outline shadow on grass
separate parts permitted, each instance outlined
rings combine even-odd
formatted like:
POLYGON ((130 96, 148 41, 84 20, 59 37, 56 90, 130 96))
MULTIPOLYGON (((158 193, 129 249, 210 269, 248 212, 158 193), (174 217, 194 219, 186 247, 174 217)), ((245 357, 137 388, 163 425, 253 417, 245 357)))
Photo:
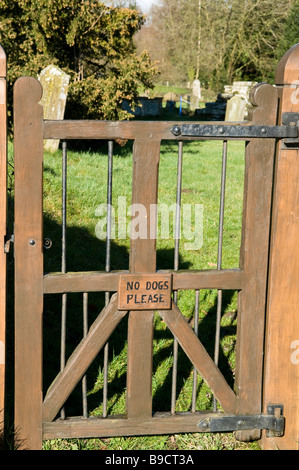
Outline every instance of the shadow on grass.
MULTIPOLYGON (((106 246, 105 242, 101 241, 84 229, 76 227, 67 227, 67 271, 105 271, 106 246)), ((44 373, 44 391, 46 391, 60 370, 61 303, 61 295, 45 295, 44 304, 44 343, 43 347, 44 373)), ((6 416, 9 422, 13 422, 14 356, 14 313, 13 302, 14 294, 13 271, 13 253, 9 253, 9 268, 8 281, 7 346, 7 403, 6 416)), ((66 360, 81 341, 83 334, 83 294, 67 294, 66 360)), ((44 236, 51 239, 52 247, 44 252, 44 262, 45 272, 59 272, 61 268, 61 226, 55 221, 45 216, 44 225, 44 236)), ((102 400, 102 387, 94 388, 99 376, 103 369, 103 359, 101 353, 94 361, 87 372, 87 387, 89 391, 95 389, 88 395, 88 408, 90 413, 99 407, 102 400)), ((199 336, 209 354, 213 357, 216 310, 216 305, 210 308, 200 323, 199 336)), ((127 335, 127 322, 125 317, 114 332, 109 340, 109 360, 115 362, 115 358, 122 354, 126 347, 127 335)), ((170 397, 172 368, 170 368, 162 384, 158 387, 153 399, 153 411, 168 411, 170 407, 170 397)), ((109 382, 107 399, 117 401, 126 388, 126 367, 119 367, 109 382)), ((112 242, 111 251, 111 270, 121 270, 128 269, 129 263, 129 254, 127 249, 112 242)), ((104 307, 105 303, 104 293, 90 293, 88 297, 88 321, 90 326, 104 307)), ((179 348, 177 394, 181 391, 193 368, 190 362, 181 349, 179 348)), ((82 397, 81 384, 80 382, 66 403, 66 416, 75 416, 82 415, 82 397)), ((160 250, 157 255, 159 262, 158 269, 172 268, 174 256, 173 250, 160 250)), ((167 346, 154 355, 153 362, 153 373, 155 373, 160 363, 172 354, 172 346, 167 346)), ((231 386, 233 382, 232 372, 226 357, 220 351, 220 368, 231 386)), ((156 341, 173 339, 168 329, 155 331, 155 337, 156 341)), ((6 426, 9 438, 7 442, 2 441, 6 447, 12 448, 13 433, 10 426, 6 426)), ((224 294, 223 308, 230 303, 232 295, 231 291, 224 294)), ((229 326, 230 331, 222 330, 223 334, 235 334, 235 326, 229 326)), ((180 269, 189 269, 189 265, 181 260, 180 269)))

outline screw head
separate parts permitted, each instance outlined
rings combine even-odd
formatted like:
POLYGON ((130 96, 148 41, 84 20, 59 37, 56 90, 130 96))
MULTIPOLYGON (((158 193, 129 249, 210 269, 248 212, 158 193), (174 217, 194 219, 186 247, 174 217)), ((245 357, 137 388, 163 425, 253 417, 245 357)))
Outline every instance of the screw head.
POLYGON ((33 239, 29 241, 29 243, 32 247, 33 246, 36 244, 35 239, 34 241, 33 239))

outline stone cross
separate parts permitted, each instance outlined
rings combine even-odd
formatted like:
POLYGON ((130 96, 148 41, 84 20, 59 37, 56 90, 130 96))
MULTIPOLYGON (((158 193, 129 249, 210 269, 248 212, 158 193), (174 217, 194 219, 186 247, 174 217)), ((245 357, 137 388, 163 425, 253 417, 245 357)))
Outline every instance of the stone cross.
MULTIPOLYGON (((64 117, 68 88, 70 76, 54 65, 50 65, 42 70, 38 78, 43 88, 43 96, 40 104, 43 106, 44 115, 44 119, 51 120, 62 120, 64 117)), ((57 150, 59 146, 59 140, 46 140, 44 146, 45 149, 53 152, 57 150)))

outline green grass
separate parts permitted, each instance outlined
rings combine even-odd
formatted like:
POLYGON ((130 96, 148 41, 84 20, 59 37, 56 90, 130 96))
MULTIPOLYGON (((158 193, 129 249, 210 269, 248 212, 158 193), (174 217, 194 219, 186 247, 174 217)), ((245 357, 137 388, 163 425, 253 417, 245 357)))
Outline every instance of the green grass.
MULTIPOLYGON (((98 206, 106 202, 107 178, 107 150, 105 144, 100 144, 98 150, 68 150, 68 192, 67 271, 94 270, 103 270, 105 266, 105 241, 95 237, 95 227, 99 221, 98 206)), ((182 192, 182 204, 201 204, 203 208, 203 243, 200 249, 186 251, 184 238, 180 243, 180 269, 215 269, 217 261, 219 208, 222 153, 222 142, 215 142, 188 143, 184 145, 182 192)), ((44 449, 60 450, 101 449, 106 450, 127 449, 183 450, 206 449, 255 449, 257 444, 244 444, 236 441, 233 434, 190 434, 170 436, 148 436, 129 438, 70 440, 63 439, 44 442, 44 449)), ((222 268, 237 268, 239 263, 244 169, 244 143, 229 143, 222 268)), ((45 272, 60 271, 61 213, 61 151, 54 154, 46 153, 44 161, 44 236, 52 239, 53 247, 45 252, 45 272)), ((169 411, 173 349, 173 337, 156 314, 153 352, 153 411, 169 411)), ((125 413, 127 344, 126 339, 127 325, 124 319, 109 339, 108 414, 113 415, 125 413)), ((45 386, 49 385, 59 371, 59 346, 61 297, 56 295, 47 295, 45 301, 44 321, 45 325, 45 386)), ((234 381, 237 302, 236 292, 224 292, 221 328, 221 346, 219 366, 231 385, 234 381)), ((117 222, 118 218, 117 204, 119 196, 125 197, 128 207, 131 202, 132 169, 131 142, 123 146, 116 146, 114 151, 113 172, 113 203, 117 222)), ((174 204, 176 196, 177 144, 162 142, 158 199, 160 204, 174 204)), ((200 293, 199 336, 209 353, 213 356, 217 291, 204 289, 200 293)), ((177 402, 176 411, 190 411, 193 376, 193 367, 179 347, 177 402)), ((88 404, 90 416, 102 415, 103 372, 103 362, 100 355, 91 366, 87 374, 88 386, 88 404)), ((82 337, 82 295, 68 295, 67 337, 67 356, 71 353, 82 337)), ((128 269, 130 239, 112 241, 111 269, 128 269)), ((157 239, 157 268, 172 269, 174 261, 174 239, 157 239)), ((191 322, 194 314, 195 302, 194 291, 180 291, 178 295, 178 305, 185 317, 191 322)), ((196 405, 198 410, 211 409, 213 394, 198 376, 196 405)), ((66 411, 69 416, 81 414, 81 390, 79 385, 66 404, 66 411)), ((104 305, 103 294, 89 294, 89 325, 104 305)))

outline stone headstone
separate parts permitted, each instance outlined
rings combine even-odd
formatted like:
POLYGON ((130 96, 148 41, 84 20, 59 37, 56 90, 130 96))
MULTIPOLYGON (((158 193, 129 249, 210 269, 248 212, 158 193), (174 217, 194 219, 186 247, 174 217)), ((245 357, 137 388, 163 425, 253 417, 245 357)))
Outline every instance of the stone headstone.
POLYGON ((247 105, 245 100, 239 96, 237 94, 227 101, 225 120, 225 121, 232 122, 240 122, 244 120, 245 119, 246 111, 246 107, 247 105))
POLYGON ((200 99, 201 97, 201 84, 199 80, 197 79, 193 81, 192 86, 192 94, 198 98, 200 99))
POLYGON ((232 121, 242 121, 247 119, 249 109, 252 107, 250 101, 249 102, 250 91, 257 82, 246 82, 243 81, 239 82, 235 82, 231 85, 226 85, 224 89, 224 93, 230 98, 227 102, 227 108, 225 120, 232 121))
POLYGON ((249 82, 243 81, 236 81, 231 85, 226 85, 224 88, 225 93, 237 94, 247 101, 248 101, 249 97, 249 95, 251 88, 258 82, 247 81, 249 82))
POLYGON ((190 97, 190 108, 192 111, 196 110, 199 106, 199 99, 201 98, 201 94, 200 81, 196 79, 196 80, 193 81, 192 86, 192 93, 190 97))
MULTIPOLYGON (((62 120, 64 117, 68 88, 70 76, 68 75, 59 68, 53 65, 50 65, 42 70, 38 78, 43 88, 43 96, 41 102, 42 107, 43 105, 44 119, 51 120, 62 120)), ((44 144, 44 148, 53 152, 57 150, 59 146, 59 140, 46 140, 44 144)))

